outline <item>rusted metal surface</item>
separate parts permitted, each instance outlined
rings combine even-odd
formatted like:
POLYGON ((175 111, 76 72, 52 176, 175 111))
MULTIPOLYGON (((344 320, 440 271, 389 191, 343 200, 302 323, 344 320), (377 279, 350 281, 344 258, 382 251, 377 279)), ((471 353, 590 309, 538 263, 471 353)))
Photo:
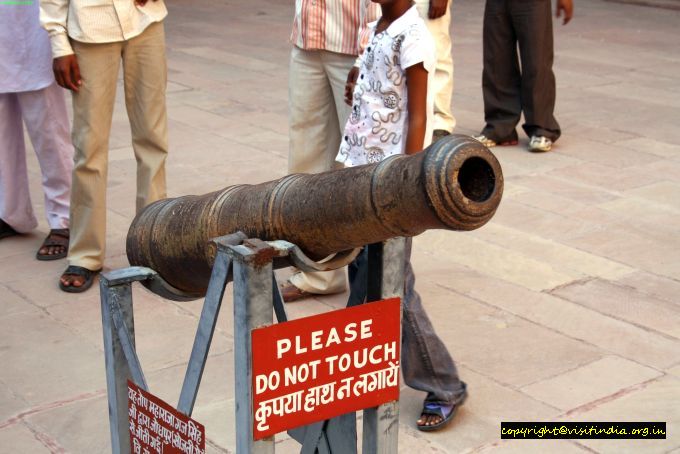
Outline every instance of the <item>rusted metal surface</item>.
POLYGON ((242 231, 250 238, 269 240, 283 239, 297 245, 311 258, 320 259, 334 253, 400 236, 415 236, 428 229, 473 230, 485 224, 493 215, 501 199, 503 187, 503 178, 499 162, 482 144, 467 136, 453 135, 439 141, 417 155, 392 157, 376 164, 338 170, 312 175, 296 174, 262 184, 232 186, 220 191, 200 196, 188 196, 158 201, 141 211, 131 225, 127 240, 127 252, 130 264, 152 268, 177 289, 193 293, 205 293, 215 252, 208 246, 211 238, 242 231))

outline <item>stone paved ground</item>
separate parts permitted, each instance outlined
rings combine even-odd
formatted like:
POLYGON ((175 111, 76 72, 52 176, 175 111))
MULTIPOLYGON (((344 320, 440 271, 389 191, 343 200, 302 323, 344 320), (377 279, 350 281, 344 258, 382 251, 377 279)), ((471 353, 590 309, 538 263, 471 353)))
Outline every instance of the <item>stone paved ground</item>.
MULTIPOLYGON (((557 115, 565 133, 552 154, 532 155, 519 146, 497 151, 506 176, 506 194, 497 215, 486 227, 472 233, 428 232, 415 241, 414 263, 420 288, 437 329, 455 357, 472 394, 449 430, 425 436, 413 426, 423 396, 404 388, 400 424, 400 452, 565 452, 677 452, 680 448, 680 253, 680 55, 679 12, 595 0, 576 3, 576 17, 568 27, 556 26, 557 115), (503 420, 616 421, 645 420, 668 421, 669 439, 653 441, 499 441, 499 423, 503 420)), ((232 184, 261 182, 285 175, 287 150, 287 40, 292 12, 291 0, 170 1, 167 25, 169 74, 168 99, 171 151, 168 180, 170 195, 206 192, 232 184)), ((55 282, 65 263, 36 262, 32 257, 47 229, 44 223, 34 235, 2 241, 0 255, 0 453, 101 453, 109 450, 108 426, 98 291, 72 296, 59 291, 55 282)), ((153 392, 176 403, 201 302, 175 304, 138 290, 135 297, 139 353, 153 392)), ((207 425, 210 453, 234 451, 232 355, 233 331, 230 309, 222 314, 194 417, 207 425)), ((454 1, 455 110, 459 132, 473 134, 482 126, 481 75, 481 0, 454 1)), ((123 104, 118 100, 111 139, 108 212, 108 269, 126 266, 123 238, 134 212, 134 164, 123 104)), ((328 297, 289 307, 295 317, 341 306, 343 297, 328 297)), ((42 212, 38 167, 31 155, 32 196, 42 212)), ((279 435, 277 452, 296 452, 295 442, 279 435)))

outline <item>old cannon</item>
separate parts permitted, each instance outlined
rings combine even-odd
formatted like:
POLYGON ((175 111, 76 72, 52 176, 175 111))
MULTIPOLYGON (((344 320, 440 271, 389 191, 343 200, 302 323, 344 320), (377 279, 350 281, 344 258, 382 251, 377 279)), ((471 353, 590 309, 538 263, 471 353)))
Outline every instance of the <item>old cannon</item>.
POLYGON ((187 196, 157 201, 140 212, 134 220, 129 230, 126 247, 130 264, 152 268, 167 282, 180 291, 195 295, 205 295, 216 250, 209 243, 212 238, 241 231, 249 237, 265 240, 285 240, 297 245, 313 260, 323 259, 331 254, 382 241, 395 236, 415 236, 428 229, 473 230, 485 224, 493 215, 501 199, 503 188, 503 178, 500 165, 491 152, 479 142, 467 136, 453 135, 439 141, 416 155, 391 157, 379 163, 311 175, 293 174, 274 181, 253 185, 239 185, 201 196, 187 196))

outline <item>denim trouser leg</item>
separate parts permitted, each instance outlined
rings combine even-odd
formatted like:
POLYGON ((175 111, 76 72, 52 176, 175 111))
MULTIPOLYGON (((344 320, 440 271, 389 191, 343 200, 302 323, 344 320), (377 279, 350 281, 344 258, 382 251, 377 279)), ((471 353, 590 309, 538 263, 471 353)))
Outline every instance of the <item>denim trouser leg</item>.
MULTIPOLYGON (((410 387, 427 393, 427 401, 447 403, 458 403, 466 393, 466 384, 459 379, 456 367, 446 347, 435 332, 422 304, 420 296, 415 290, 415 277, 410 261, 412 239, 407 237, 405 255, 405 287, 402 302, 402 371, 406 385, 410 387)), ((366 247, 362 252, 349 266, 348 271, 351 291, 348 306, 360 304, 366 299, 368 279, 368 253, 366 247)))

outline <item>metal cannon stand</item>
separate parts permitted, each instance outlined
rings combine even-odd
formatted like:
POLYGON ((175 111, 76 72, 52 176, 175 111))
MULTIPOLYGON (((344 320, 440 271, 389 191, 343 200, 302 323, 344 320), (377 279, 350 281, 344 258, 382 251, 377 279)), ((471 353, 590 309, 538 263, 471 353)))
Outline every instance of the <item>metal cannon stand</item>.
MULTIPOLYGON (((274 312, 279 323, 288 321, 273 269, 293 265, 304 271, 321 271, 342 267, 354 259, 360 250, 340 254, 331 261, 320 263, 312 261, 294 245, 285 241, 266 242, 256 239, 246 239, 241 232, 212 240, 218 248, 177 407, 182 414, 191 416, 203 373, 226 286, 231 279, 234 283, 234 339, 234 362, 236 390, 236 453, 274 453, 274 437, 253 441, 253 399, 251 361, 252 354, 250 333, 252 329, 272 324, 274 312)), ((135 347, 132 282, 140 282, 160 295, 173 300, 189 300, 197 298, 175 289, 149 268, 129 267, 102 274, 100 281, 102 317, 112 452, 116 454, 130 453, 127 380, 148 391, 148 387, 135 347)), ((394 238, 368 247, 368 288, 367 301, 403 296, 404 280, 404 238, 394 238)), ((353 413, 292 430, 288 433, 302 444, 301 453, 357 453, 356 417, 353 413)), ((363 410, 363 453, 397 453, 399 404, 395 401, 363 410)))

